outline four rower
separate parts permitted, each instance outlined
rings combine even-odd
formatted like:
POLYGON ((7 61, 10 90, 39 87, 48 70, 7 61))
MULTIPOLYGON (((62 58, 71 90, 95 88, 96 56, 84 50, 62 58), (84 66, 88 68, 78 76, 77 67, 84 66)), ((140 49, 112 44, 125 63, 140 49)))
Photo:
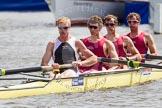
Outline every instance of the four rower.
MULTIPOLYGON (((42 59, 41 65, 46 66, 49 62, 52 56, 54 63, 53 65, 54 69, 59 69, 59 64, 71 64, 74 66, 64 69, 60 69, 60 74, 56 76, 61 78, 68 77, 74 77, 78 76, 78 66, 80 72, 90 71, 97 70, 97 71, 101 70, 116 69, 120 67, 116 66, 110 66, 109 64, 105 63, 97 62, 97 57, 106 57, 115 59, 128 60, 135 60, 140 61, 141 59, 141 54, 144 58, 146 53, 147 55, 147 51, 149 48, 151 54, 156 55, 157 55, 157 51, 156 48, 155 43, 152 36, 150 34, 140 31, 139 32, 140 19, 141 21, 140 16, 136 13, 130 13, 127 17, 127 21, 130 28, 130 32, 126 36, 117 34, 116 32, 116 28, 118 25, 118 20, 116 16, 112 15, 107 15, 104 19, 104 23, 106 27, 107 33, 105 36, 101 36, 100 34, 103 24, 102 18, 96 15, 91 17, 90 18, 87 23, 89 31, 90 31, 90 36, 84 37, 81 42, 81 40, 76 40, 75 37, 71 36, 70 33, 71 22, 69 18, 67 17, 62 17, 58 19, 57 24, 60 36, 54 41, 50 41, 47 46, 46 51, 42 59)), ((54 75, 52 72, 49 76, 53 79, 54 75)))

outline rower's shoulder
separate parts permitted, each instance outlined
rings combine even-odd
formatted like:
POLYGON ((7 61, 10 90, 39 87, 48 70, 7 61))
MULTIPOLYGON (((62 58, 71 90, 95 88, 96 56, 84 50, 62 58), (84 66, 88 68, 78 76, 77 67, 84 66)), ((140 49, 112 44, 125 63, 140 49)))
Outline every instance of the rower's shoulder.
POLYGON ((54 40, 52 40, 48 42, 48 44, 53 45, 54 45, 55 41, 54 43, 54 40))
POLYGON ((144 37, 146 40, 147 41, 153 41, 153 36, 149 33, 144 32, 144 37))
POLYGON ((55 42, 52 40, 53 41, 49 41, 47 46, 50 47, 54 47, 55 42))
POLYGON ((125 35, 123 35, 121 36, 124 41, 126 41, 130 42, 131 40, 131 38, 125 35))
POLYGON ((144 36, 147 38, 148 36, 148 38, 153 36, 149 33, 144 32, 144 36))
POLYGON ((84 44, 82 40, 78 39, 75 40, 75 44, 78 48, 78 46, 83 46, 83 44, 84 44))

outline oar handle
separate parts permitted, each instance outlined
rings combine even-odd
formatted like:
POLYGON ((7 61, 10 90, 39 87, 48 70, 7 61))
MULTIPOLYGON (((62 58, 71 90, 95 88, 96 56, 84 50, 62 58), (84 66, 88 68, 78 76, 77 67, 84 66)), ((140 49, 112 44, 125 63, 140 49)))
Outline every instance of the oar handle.
MULTIPOLYGON (((53 67, 51 66, 42 66, 42 71, 52 71, 53 69, 53 67)), ((73 67, 73 65, 71 64, 62 64, 64 65, 59 65, 61 70, 61 68, 66 68, 73 67)))
POLYGON ((52 71, 53 69, 53 67, 51 66, 41 66, 42 68, 41 72, 42 71, 52 71))
POLYGON ((71 64, 64 64, 59 66, 61 67, 59 68, 69 68, 74 66, 71 64))

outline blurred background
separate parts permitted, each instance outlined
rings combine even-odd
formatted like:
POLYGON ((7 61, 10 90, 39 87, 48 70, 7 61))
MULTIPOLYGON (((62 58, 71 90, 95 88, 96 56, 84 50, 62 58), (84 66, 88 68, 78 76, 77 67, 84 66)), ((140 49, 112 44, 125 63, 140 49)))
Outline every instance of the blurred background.
MULTIPOLYGON (((47 43, 51 40, 54 40, 59 35, 57 27, 55 27, 55 19, 63 15, 71 18, 74 26, 71 29, 71 35, 79 39, 89 35, 89 32, 86 26, 81 26, 86 24, 86 20, 92 15, 96 14, 102 16, 109 14, 113 14, 117 15, 120 21, 120 26, 118 26, 117 31, 120 35, 129 32, 129 28, 126 23, 125 20, 126 15, 130 12, 137 12, 141 15, 142 19, 140 30, 144 31, 153 35, 156 43, 159 55, 162 55, 162 45, 161 47, 162 39, 162 34, 153 34, 156 33, 160 33, 162 25, 160 21, 161 10, 161 0, 140 0, 136 1, 128 0, 46 0, 48 1, 40 0, 0 0, 0 68, 9 69, 14 68, 35 66, 39 66, 41 62, 41 59, 45 51, 47 43), (155 24, 157 28, 154 27, 155 24)), ((113 89, 102 91, 95 91, 83 93, 76 93, 54 94, 45 95, 41 96, 37 96, 14 99, 4 100, 0 100, 0 108, 74 108, 78 107, 91 108, 102 108, 106 107, 113 108, 138 108, 147 108, 152 107, 157 108, 161 108, 162 102, 162 81, 160 80, 154 82, 142 85, 123 88, 113 89)), ((0 85, 10 84, 10 81, 0 81, 0 85)), ((107 32, 104 26, 100 34, 103 35, 107 32)), ((14 75, 11 77, 16 77, 20 75, 14 75)))

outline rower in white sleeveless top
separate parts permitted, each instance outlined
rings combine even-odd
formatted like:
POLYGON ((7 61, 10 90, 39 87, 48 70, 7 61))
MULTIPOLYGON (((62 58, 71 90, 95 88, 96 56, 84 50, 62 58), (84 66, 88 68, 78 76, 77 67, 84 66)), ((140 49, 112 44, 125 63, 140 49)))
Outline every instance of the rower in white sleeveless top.
MULTIPOLYGON (((47 46, 46 51, 42 59, 41 65, 45 66, 48 65, 49 62, 51 58, 53 58, 54 64, 52 64, 52 65, 54 69, 58 69, 60 68, 59 66, 63 64, 71 64, 74 66, 71 68, 60 69, 60 74, 59 74, 56 76, 61 78, 70 77, 74 77, 78 76, 78 71, 77 67, 80 66, 90 66, 96 63, 97 61, 97 57, 89 50, 86 47, 82 42, 81 40, 76 40, 74 37, 70 36, 70 32, 71 22, 69 18, 67 17, 62 17, 58 19, 57 24, 60 36, 54 41, 50 41, 47 46), (87 58, 83 61, 78 60, 79 56, 78 55, 79 52, 83 54, 83 55, 87 58)), ((54 74, 52 72, 50 75, 50 78, 53 78, 54 76, 54 74)))
MULTIPOLYGON (((62 64, 68 64, 74 62, 72 61, 77 61, 79 60, 79 56, 75 47, 75 43, 76 39, 73 37, 71 37, 68 41, 64 42, 62 42, 57 38, 55 42, 55 46, 53 50, 53 60, 55 63, 62 64)), ((71 67, 73 68, 68 68, 69 71, 73 71, 73 75, 76 76, 77 76, 77 68, 71 67)), ((66 68, 62 69, 60 69, 60 73, 64 72, 64 71, 68 69, 66 68)))

